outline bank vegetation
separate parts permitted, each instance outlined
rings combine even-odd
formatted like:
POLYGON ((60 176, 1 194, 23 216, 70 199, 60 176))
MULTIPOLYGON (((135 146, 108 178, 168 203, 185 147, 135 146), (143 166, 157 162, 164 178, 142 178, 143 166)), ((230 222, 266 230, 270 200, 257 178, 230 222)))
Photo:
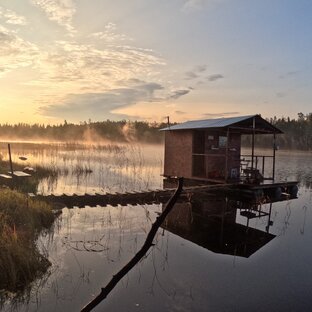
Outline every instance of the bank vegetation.
POLYGON ((46 203, 37 200, 33 200, 26 195, 17 191, 2 187, 0 190, 0 292, 17 292, 25 287, 36 278, 45 273, 50 265, 50 263, 46 256, 41 254, 37 246, 36 241, 40 233, 47 232, 53 224, 55 217, 52 211, 52 207, 46 203))

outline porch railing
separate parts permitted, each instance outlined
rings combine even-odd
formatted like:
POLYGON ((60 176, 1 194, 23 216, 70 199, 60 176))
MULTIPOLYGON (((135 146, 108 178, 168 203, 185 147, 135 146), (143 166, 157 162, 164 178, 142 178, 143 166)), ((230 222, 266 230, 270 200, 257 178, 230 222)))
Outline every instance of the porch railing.
POLYGON ((248 178, 252 172, 260 173, 262 176, 264 181, 265 180, 274 180, 275 176, 275 159, 274 155, 241 155, 240 170, 241 179, 242 178, 248 178))

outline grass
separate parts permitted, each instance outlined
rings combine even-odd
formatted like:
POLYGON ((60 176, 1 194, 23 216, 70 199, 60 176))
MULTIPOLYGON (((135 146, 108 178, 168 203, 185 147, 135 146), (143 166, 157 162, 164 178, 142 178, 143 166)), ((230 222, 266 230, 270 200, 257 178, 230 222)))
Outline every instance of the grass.
MULTIPOLYGON (((38 145, 27 143, 16 143, 11 146, 13 158, 13 166, 15 170, 21 170, 26 166, 32 167, 37 170, 30 179, 23 179, 22 183, 16 184, 13 186, 24 192, 35 193, 48 193, 55 192, 59 193, 76 191, 80 192, 91 191, 115 191, 119 192, 133 190, 142 190, 150 188, 159 188, 162 184, 160 176, 162 172, 162 154, 159 153, 160 148, 150 145, 142 146, 138 144, 81 144, 68 142, 60 144, 55 143, 38 145), (25 155, 28 159, 22 162, 17 157, 25 155)), ((9 170, 8 157, 6 149, 0 147, 0 159, 3 154, 2 169, 3 174, 9 170)))
MULTIPOLYGON (((55 166, 42 166, 38 165, 34 168, 36 172, 31 173, 31 177, 24 178, 15 180, 14 185, 12 180, 1 180, 0 185, 3 184, 11 187, 25 193, 36 193, 40 182, 43 179, 49 179, 53 181, 57 179, 60 173, 55 166)), ((2 160, 0 154, 0 173, 7 173, 9 170, 9 162, 6 160, 2 160)), ((13 166, 14 170, 23 171, 25 167, 25 165, 18 163, 13 162, 13 166)))
POLYGON ((36 278, 45 273, 50 264, 48 259, 41 255, 36 245, 36 239, 41 232, 50 228, 55 218, 51 206, 46 203, 31 199, 20 192, 2 188, 0 191, 0 290, 4 290, 12 292, 16 292, 23 289, 36 278))

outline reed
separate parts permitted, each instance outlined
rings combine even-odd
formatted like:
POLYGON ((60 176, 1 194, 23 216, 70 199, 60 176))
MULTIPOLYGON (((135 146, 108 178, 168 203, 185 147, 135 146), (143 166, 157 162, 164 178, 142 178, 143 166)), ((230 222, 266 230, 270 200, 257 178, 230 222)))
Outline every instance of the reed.
POLYGON ((36 278, 45 273, 50 264, 49 260, 41 254, 36 245, 36 240, 39 234, 43 231, 47 231, 53 223, 55 217, 52 211, 52 207, 46 203, 31 199, 19 192, 7 189, 0 189, 0 286, 0 290, 15 292, 24 288, 36 278))

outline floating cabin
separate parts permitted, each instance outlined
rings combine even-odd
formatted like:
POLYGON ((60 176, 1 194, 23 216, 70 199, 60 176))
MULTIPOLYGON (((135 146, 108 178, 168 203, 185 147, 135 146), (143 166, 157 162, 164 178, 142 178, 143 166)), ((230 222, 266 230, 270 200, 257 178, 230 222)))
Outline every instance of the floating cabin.
MULTIPOLYGON (((245 116, 213 119, 199 120, 190 121, 175 125, 162 129, 165 133, 165 143, 164 176, 168 179, 174 177, 183 177, 190 182, 201 183, 209 183, 245 185, 253 186, 268 185, 280 187, 286 183, 275 183, 276 135, 283 132, 258 115, 245 116), (263 155, 257 155, 255 152, 255 135, 272 135, 272 151, 263 155), (251 136, 251 150, 249 154, 243 154, 241 149, 242 135, 247 135, 251 136)), ((294 186, 293 192, 297 186, 297 182, 292 182, 290 187, 294 186)))

